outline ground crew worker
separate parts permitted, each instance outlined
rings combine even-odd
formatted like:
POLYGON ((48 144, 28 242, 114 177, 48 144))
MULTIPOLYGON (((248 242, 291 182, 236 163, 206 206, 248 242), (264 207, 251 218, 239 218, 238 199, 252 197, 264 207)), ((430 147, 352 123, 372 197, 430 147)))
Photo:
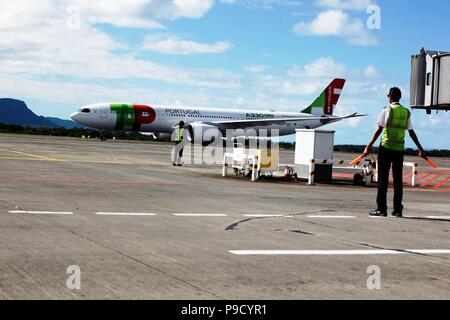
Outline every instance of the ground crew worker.
POLYGON ((182 161, 184 142, 184 127, 185 125, 183 121, 180 121, 178 125, 176 125, 175 130, 175 136, 174 138, 175 142, 175 146, 173 152, 173 166, 182 166, 182 161))
POLYGON ((371 216, 380 217, 387 217, 387 194, 389 182, 389 173, 392 164, 394 183, 394 208, 392 215, 399 218, 403 217, 403 207, 402 203, 403 197, 403 169, 405 145, 405 130, 408 130, 410 136, 420 151, 418 156, 425 157, 425 153, 413 129, 411 119, 411 114, 409 110, 401 105, 400 102, 402 95, 400 88, 395 87, 390 89, 388 96, 390 103, 383 111, 378 121, 378 128, 364 152, 364 156, 369 155, 371 148, 383 132, 383 134, 378 156, 378 189, 377 202, 378 208, 370 213, 371 216))

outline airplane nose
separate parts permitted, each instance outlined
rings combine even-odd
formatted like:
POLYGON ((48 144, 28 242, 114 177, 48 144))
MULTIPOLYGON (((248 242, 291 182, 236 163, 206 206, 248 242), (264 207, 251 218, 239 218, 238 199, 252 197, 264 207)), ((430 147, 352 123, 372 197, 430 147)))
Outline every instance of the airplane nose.
POLYGON ((71 113, 70 117, 73 121, 77 121, 77 122, 79 121, 79 117, 80 113, 78 112, 76 112, 72 114, 71 113))

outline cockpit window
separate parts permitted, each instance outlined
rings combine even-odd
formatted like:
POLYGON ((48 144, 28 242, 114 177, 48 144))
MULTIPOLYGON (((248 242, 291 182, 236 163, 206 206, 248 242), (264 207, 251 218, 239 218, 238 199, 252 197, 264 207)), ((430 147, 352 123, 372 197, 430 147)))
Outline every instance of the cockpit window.
POLYGON ((85 113, 89 113, 92 111, 88 108, 84 108, 80 110, 82 111, 80 112, 85 113))

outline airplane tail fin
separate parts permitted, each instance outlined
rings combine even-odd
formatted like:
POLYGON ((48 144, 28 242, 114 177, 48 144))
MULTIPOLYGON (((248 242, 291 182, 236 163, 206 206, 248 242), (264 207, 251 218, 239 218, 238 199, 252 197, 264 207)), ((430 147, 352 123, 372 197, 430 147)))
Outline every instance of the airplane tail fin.
POLYGON ((334 79, 330 84, 321 94, 309 107, 302 111, 302 113, 310 114, 315 115, 333 115, 333 111, 339 100, 342 91, 346 82, 346 79, 334 79))

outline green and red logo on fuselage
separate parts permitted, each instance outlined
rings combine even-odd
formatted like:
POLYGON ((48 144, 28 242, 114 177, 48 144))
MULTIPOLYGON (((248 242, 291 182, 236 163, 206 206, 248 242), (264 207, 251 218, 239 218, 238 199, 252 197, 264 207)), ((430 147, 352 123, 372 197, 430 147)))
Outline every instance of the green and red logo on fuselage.
POLYGON ((112 112, 116 114, 116 122, 114 130, 121 130, 125 127, 130 127, 132 131, 139 131, 142 125, 149 124, 155 121, 156 117, 156 111, 151 107, 146 105, 128 104, 111 104, 110 107, 112 112))

